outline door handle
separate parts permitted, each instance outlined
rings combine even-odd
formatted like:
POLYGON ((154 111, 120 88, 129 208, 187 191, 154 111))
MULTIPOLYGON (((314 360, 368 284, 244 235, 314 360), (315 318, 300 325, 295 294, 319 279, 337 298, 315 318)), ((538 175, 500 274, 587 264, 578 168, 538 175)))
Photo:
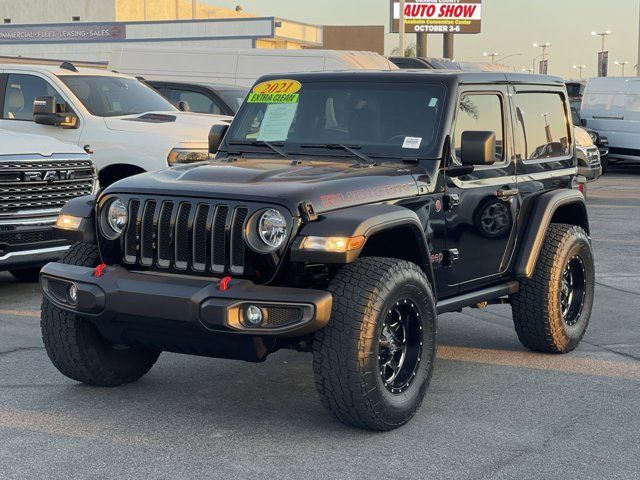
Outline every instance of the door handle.
POLYGON ((517 188, 502 188, 496 191, 496 196, 499 198, 506 198, 518 195, 519 191, 517 188))

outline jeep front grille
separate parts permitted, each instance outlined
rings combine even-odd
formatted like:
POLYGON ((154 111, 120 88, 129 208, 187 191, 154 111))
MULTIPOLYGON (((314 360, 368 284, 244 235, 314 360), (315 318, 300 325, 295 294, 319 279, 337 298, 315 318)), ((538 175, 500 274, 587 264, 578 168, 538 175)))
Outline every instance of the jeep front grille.
POLYGON ((201 200, 181 200, 131 199, 128 205, 129 218, 127 228, 124 234, 123 259, 125 264, 203 274, 207 273, 244 275, 245 267, 245 251, 244 230, 249 214, 249 208, 241 205, 237 206, 201 200))
POLYGON ((0 156, 0 216, 9 216, 17 213, 24 214, 37 211, 60 209, 69 199, 93 193, 94 181, 92 163, 87 159, 56 159, 36 160, 32 159, 3 161, 0 156))

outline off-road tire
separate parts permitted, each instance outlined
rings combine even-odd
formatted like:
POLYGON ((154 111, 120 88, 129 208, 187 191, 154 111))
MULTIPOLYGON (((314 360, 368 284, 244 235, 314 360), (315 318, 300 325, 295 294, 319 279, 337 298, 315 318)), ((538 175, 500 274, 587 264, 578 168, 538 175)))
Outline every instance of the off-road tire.
POLYGON ((567 353, 576 348, 584 336, 588 326, 593 303, 595 276, 591 243, 585 231, 581 227, 565 224, 551 224, 549 228, 532 277, 521 282, 519 291, 511 297, 511 301, 514 324, 519 339, 524 346, 535 351, 554 353, 567 353), (585 278, 584 295, 581 310, 574 325, 568 325, 563 317, 561 304, 562 274, 569 261, 577 255, 584 266, 585 278))
POLYGON ((337 419, 346 424, 361 428, 384 431, 396 428, 408 422, 421 405, 431 378, 435 359, 437 318, 434 298, 430 284, 423 271, 415 264, 405 261, 387 258, 367 257, 341 268, 330 281, 329 290, 333 295, 332 315, 328 326, 315 334, 313 345, 313 363, 316 387, 322 403, 337 419), (421 317, 421 338, 414 378, 404 391, 395 394, 387 389, 381 375, 379 360, 380 350, 379 341, 386 315, 398 300, 405 298, 414 303, 421 317))
MULTIPOLYGON (((139 347, 114 346, 104 338, 90 320, 59 308, 45 298, 42 303, 41 324, 42 335, 47 354, 54 365, 62 374, 74 380, 91 385, 112 387, 136 381, 148 372, 161 352, 139 347)), ((99 263, 99 252, 95 244, 79 243, 72 246, 60 262, 78 266, 94 267, 99 263)))
POLYGON ((14 278, 21 282, 26 283, 34 283, 38 282, 39 278, 39 274, 42 267, 36 267, 34 268, 18 269, 14 270, 10 270, 10 272, 14 278))

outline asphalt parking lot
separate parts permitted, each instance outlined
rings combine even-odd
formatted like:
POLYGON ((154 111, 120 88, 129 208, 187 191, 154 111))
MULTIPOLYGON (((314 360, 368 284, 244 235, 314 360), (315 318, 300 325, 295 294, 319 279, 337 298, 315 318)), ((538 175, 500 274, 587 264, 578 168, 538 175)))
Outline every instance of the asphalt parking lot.
POLYGON ((596 300, 590 327, 579 350, 562 357, 529 353, 518 342, 507 305, 441 316, 438 360, 428 397, 413 422, 391 433, 372 433, 344 427, 322 409, 314 389, 310 355, 280 352, 261 365, 164 354, 149 374, 137 383, 114 389, 82 386, 60 375, 49 362, 39 337, 39 287, 17 283, 9 274, 0 274, 0 475, 1 479, 55 478, 263 478, 514 479, 570 478, 591 479, 638 479, 640 468, 640 169, 617 169, 590 187, 588 200, 597 268, 596 300))

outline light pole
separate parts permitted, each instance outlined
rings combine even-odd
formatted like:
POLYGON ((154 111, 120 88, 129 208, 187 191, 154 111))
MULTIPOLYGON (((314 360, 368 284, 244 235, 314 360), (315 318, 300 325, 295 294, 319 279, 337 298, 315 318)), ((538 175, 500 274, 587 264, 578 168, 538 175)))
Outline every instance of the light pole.
POLYGON ((491 63, 495 63, 495 58, 500 55, 498 52, 489 53, 485 52, 483 54, 484 57, 491 57, 491 63))
POLYGON ((546 49, 552 46, 552 44, 547 42, 548 43, 537 43, 537 42, 533 44, 533 47, 540 48, 542 49, 542 61, 546 60, 545 59, 546 53, 546 49))
MULTIPOLYGON (((540 48, 542 49, 541 60, 541 62, 543 65, 546 59, 546 49, 552 46, 552 44, 547 42, 545 43, 537 43, 537 42, 533 44, 533 47, 540 48)), ((543 73, 541 70, 540 73, 543 73)), ((544 72, 544 73, 548 73, 549 72, 544 72)), ((535 64, 534 62, 534 66, 535 68, 535 64)))
POLYGON ((597 32, 593 31, 592 34, 594 36, 601 36, 601 49, 598 55, 598 77, 606 77, 608 74, 608 52, 605 51, 605 40, 607 36, 612 35, 612 31, 608 30, 607 31, 597 32))
POLYGON ((593 31, 592 34, 594 36, 600 36, 601 38, 601 52, 605 51, 605 37, 613 34, 613 32, 608 30, 607 31, 601 32, 597 32, 593 31))
POLYGON ((509 58, 511 58, 516 56, 520 56, 523 54, 521 53, 513 53, 515 54, 510 54, 500 58, 495 61, 497 62, 501 62, 509 58))
POLYGON ((535 68, 522 68, 522 72, 527 72, 525 73, 533 74, 535 72, 535 68))
POLYGON ((621 76, 625 77, 625 66, 630 63, 627 61, 615 61, 615 64, 621 67, 621 76))
POLYGON ((579 70, 579 78, 582 79, 582 73, 584 68, 585 70, 586 66, 587 65, 573 65, 573 69, 575 69, 579 70))

